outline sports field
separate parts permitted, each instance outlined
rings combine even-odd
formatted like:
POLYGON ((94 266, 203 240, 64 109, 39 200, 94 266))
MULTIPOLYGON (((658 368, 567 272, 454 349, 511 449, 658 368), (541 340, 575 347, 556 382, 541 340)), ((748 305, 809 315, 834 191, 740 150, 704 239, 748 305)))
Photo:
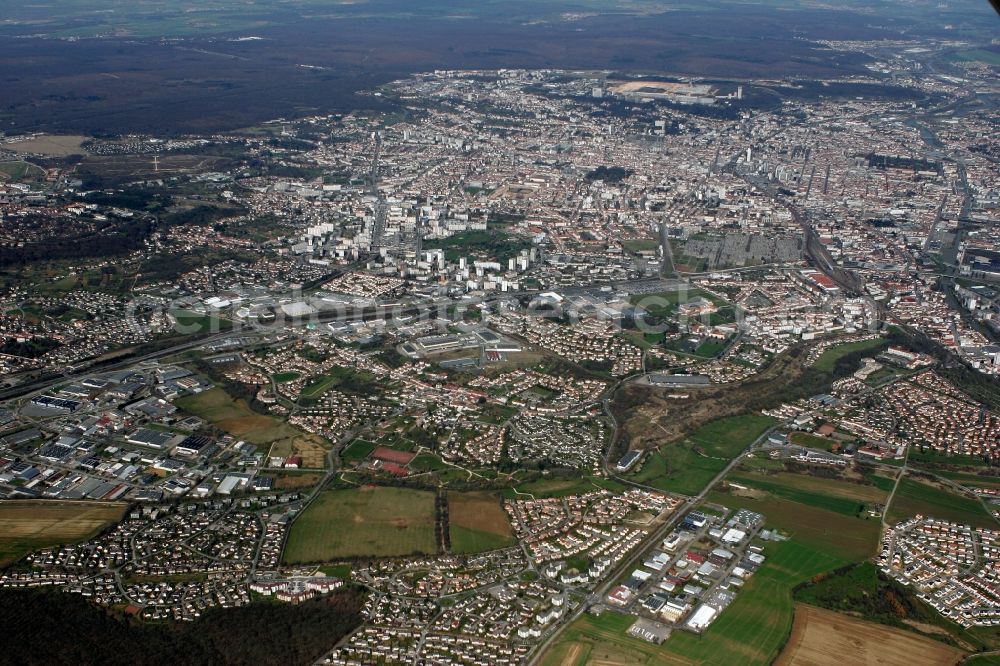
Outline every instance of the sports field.
POLYGON ((35 550, 62 544, 86 540, 97 534, 107 526, 120 520, 127 507, 125 503, 12 500, 0 502, 0 566, 6 566, 35 550))
POLYGON ((179 398, 175 403, 180 409, 205 419, 214 425, 237 437, 255 444, 270 443, 280 439, 300 437, 303 433, 295 428, 273 417, 256 413, 243 400, 235 400, 221 388, 216 387, 203 392, 179 398))
POLYGON ((377 556, 387 557, 437 553, 434 533, 435 515, 435 496, 432 492, 386 487, 364 487, 356 489, 323 491, 292 524, 283 557, 287 564, 322 562, 354 557, 377 556))
POLYGON ((449 515, 449 530, 451 542, 451 551, 456 554, 475 553, 507 547, 516 544, 507 515, 503 508, 498 494, 485 492, 475 492, 459 493, 448 493, 449 515))
POLYGON ((365 459, 376 447, 374 443, 359 439, 353 441, 342 449, 340 454, 341 460, 345 463, 355 463, 365 459))
POLYGON ((774 666, 793 666, 803 664, 814 666, 840 666, 844 664, 877 664, 881 666, 945 666, 959 664, 966 653, 943 643, 908 632, 839 613, 798 603, 795 608, 795 618, 792 633, 787 645, 774 666))

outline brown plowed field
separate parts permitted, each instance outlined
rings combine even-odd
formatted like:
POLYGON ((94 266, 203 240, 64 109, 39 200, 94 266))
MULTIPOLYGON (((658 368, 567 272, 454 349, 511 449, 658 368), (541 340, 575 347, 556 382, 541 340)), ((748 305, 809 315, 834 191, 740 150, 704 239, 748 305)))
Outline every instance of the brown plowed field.
POLYGON ((960 663, 965 652, 928 638, 839 613, 802 604, 796 604, 792 634, 783 652, 775 662, 775 666, 916 666, 950 666, 960 663))

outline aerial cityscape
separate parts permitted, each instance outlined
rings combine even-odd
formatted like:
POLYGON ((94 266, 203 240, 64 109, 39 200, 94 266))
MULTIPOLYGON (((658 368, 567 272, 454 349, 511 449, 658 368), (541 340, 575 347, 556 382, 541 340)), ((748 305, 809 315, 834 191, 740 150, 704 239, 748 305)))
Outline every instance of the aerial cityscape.
POLYGON ((711 2, 703 6, 647 0, 359 1, 232 2, 57 0, 0 15, 0 339, 0 614, 8 631, 0 664, 243 664, 625 666, 633 664, 1000 665, 1000 18, 988 2, 711 2))

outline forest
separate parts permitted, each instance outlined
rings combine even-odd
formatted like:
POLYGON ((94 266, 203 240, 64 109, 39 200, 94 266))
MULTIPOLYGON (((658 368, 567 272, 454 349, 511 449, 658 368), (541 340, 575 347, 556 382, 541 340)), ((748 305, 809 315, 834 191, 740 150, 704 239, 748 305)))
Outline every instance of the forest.
POLYGON ((74 594, 26 589, 0 590, 0 625, 13 640, 6 640, 0 662, 8 664, 64 664, 114 666, 154 666, 182 663, 186 666, 233 665, 239 664, 276 665, 294 663, 311 663, 361 623, 360 611, 364 597, 362 590, 351 589, 295 605, 270 602, 255 603, 237 608, 212 608, 195 622, 173 625, 141 623, 122 613, 109 612, 74 594))

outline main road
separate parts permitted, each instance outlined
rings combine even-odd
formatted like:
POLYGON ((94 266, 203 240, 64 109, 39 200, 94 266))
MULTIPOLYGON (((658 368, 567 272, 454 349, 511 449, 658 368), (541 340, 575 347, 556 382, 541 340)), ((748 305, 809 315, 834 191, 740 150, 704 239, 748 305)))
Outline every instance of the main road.
POLYGON ((545 638, 538 646, 528 662, 528 666, 536 666, 542 657, 562 632, 585 612, 592 603, 604 598, 611 586, 627 571, 638 563, 649 548, 664 538, 678 523, 686 513, 702 502, 714 486, 720 481, 751 452, 754 448, 768 437, 778 426, 774 426, 763 433, 741 453, 730 461, 697 495, 688 497, 662 525, 654 530, 633 550, 631 554, 621 561, 591 594, 590 598, 579 605, 576 610, 555 624, 545 638))

